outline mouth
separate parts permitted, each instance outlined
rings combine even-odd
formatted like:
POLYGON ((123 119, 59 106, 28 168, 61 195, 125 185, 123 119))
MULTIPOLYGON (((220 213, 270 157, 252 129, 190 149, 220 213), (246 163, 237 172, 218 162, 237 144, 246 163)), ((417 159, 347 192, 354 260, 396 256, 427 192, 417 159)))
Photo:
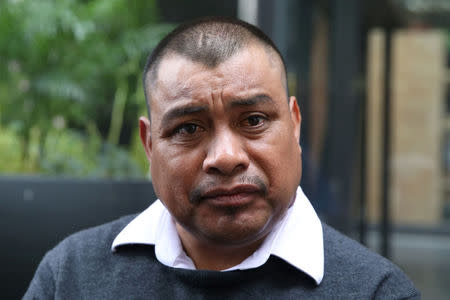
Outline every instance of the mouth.
POLYGON ((227 188, 223 188, 221 187, 208 190, 201 195, 201 199, 215 206, 222 207, 236 207, 248 205, 253 200, 255 196, 261 194, 261 190, 258 186, 249 184, 244 184, 240 185, 227 188))

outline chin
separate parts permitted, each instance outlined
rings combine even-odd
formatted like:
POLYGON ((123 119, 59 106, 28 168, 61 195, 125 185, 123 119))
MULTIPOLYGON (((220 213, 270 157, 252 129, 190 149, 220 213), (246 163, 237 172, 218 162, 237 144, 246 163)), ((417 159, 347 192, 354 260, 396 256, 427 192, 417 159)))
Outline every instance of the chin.
POLYGON ((217 221, 217 226, 204 231, 203 234, 209 242, 219 245, 226 246, 241 246, 246 244, 250 244, 262 239, 264 237, 270 232, 272 225, 269 219, 265 216, 261 218, 255 217, 244 218, 237 220, 223 220, 223 218, 217 221))

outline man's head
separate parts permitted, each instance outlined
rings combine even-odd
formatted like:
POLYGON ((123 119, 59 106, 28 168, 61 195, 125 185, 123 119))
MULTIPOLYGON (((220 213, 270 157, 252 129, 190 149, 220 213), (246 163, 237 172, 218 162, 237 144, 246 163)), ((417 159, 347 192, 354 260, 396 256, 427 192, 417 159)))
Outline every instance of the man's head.
POLYGON ((178 54, 187 58, 193 61, 201 63, 211 68, 216 66, 229 58, 241 49, 253 43, 258 43, 266 50, 274 64, 278 64, 282 71, 282 80, 285 85, 287 90, 286 66, 281 54, 275 44, 258 28, 245 22, 235 19, 219 17, 209 17, 196 20, 192 22, 183 24, 175 29, 162 40, 149 56, 145 66, 143 79, 144 83, 144 89, 149 116, 151 118, 151 103, 152 91, 156 88, 157 74, 162 58, 168 55, 178 54))
POLYGON ((151 121, 142 117, 140 121, 140 133, 151 167, 152 178, 155 191, 174 218, 181 238, 193 239, 206 244, 235 247, 244 246, 257 242, 266 236, 292 203, 301 175, 301 150, 299 145, 300 123, 300 113, 294 96, 287 101, 285 68, 281 57, 272 42, 256 28, 240 21, 223 19, 206 19, 180 27, 163 40, 148 60, 144 80, 147 100, 151 110, 151 121))

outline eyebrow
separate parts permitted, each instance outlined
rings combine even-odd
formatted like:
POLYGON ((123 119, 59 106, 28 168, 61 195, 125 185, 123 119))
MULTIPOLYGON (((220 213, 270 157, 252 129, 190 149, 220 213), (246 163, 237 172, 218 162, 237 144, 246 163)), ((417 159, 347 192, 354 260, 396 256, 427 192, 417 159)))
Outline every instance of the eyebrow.
POLYGON ((249 106, 265 103, 275 104, 274 100, 269 96, 264 94, 258 94, 260 95, 253 96, 249 98, 232 100, 229 105, 230 107, 249 106))
POLYGON ((187 104, 189 105, 180 106, 169 110, 162 118, 162 119, 161 123, 163 127, 165 127, 169 126, 170 122, 175 119, 185 116, 209 111, 209 108, 205 105, 197 105, 187 104))
MULTIPOLYGON (((186 116, 209 111, 208 105, 199 105, 187 104, 171 109, 163 116, 161 121, 162 127, 168 127, 173 120, 179 118, 186 116)), ((249 98, 240 99, 236 99, 230 102, 228 106, 232 108, 237 107, 247 106, 251 106, 263 103, 275 104, 274 100, 269 96, 264 94, 260 94, 249 98)))

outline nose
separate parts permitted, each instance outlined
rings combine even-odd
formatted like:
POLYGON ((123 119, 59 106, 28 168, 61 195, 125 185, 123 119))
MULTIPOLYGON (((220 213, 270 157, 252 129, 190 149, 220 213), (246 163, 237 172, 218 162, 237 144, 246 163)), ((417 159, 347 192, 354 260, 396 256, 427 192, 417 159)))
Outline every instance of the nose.
POLYGON ((211 174, 232 175, 248 168, 250 160, 248 154, 243 146, 241 139, 234 133, 230 130, 225 129, 217 131, 210 143, 206 157, 203 163, 203 170, 206 172, 211 174))

